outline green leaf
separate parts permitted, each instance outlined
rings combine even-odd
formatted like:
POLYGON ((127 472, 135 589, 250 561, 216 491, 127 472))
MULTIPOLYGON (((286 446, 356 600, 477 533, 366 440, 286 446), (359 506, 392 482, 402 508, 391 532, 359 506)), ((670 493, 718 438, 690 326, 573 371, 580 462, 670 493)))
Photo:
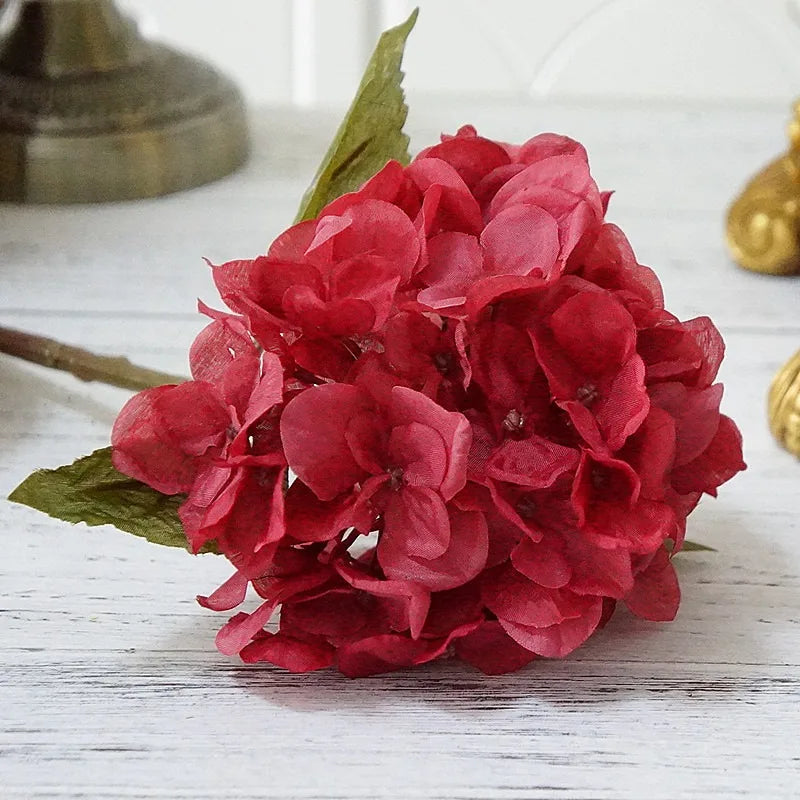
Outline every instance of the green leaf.
POLYGON ((149 487, 118 472, 111 463, 111 448, 103 448, 71 464, 52 470, 37 470, 10 494, 10 500, 39 510, 53 517, 73 523, 83 522, 90 526, 109 524, 156 544, 188 549, 187 541, 177 512, 185 497, 164 495, 149 487))
POLYGON ((712 552, 718 552, 715 548, 708 546, 689 540, 684 540, 681 550, 681 552, 703 551, 712 552))
POLYGON ((302 201, 295 223, 316 217, 324 206, 335 198, 358 188, 393 158, 406 165, 411 158, 408 151, 409 139, 403 130, 408 111, 402 87, 403 74, 400 68, 407 38, 417 19, 419 9, 415 9, 406 22, 383 33, 379 40, 365 71, 355 97, 302 201))
MULTIPOLYGON (((717 549, 689 540, 684 540, 682 547, 680 552, 698 552, 702 551, 713 552, 717 552, 717 549)), ((668 545, 669 549, 673 549, 674 545, 671 540, 668 540, 668 545)))

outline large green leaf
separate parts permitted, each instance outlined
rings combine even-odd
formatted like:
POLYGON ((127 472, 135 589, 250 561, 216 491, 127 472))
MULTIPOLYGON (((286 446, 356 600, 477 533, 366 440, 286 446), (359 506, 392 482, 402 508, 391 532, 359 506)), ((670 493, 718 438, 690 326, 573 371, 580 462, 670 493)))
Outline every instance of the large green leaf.
POLYGON ((328 202, 357 188, 393 158, 406 165, 410 159, 408 151, 409 139, 403 130, 408 111, 402 87, 403 74, 400 68, 407 38, 417 19, 419 9, 415 9, 406 22, 383 33, 368 64, 354 99, 301 203, 295 222, 316 217, 328 202))
POLYGON ((72 464, 51 470, 37 470, 10 494, 10 500, 39 510, 53 517, 73 523, 83 522, 91 526, 109 524, 159 545, 187 548, 187 542, 177 511, 184 498, 180 496, 166 496, 145 485, 118 472, 111 463, 111 448, 104 448, 76 461, 72 464))

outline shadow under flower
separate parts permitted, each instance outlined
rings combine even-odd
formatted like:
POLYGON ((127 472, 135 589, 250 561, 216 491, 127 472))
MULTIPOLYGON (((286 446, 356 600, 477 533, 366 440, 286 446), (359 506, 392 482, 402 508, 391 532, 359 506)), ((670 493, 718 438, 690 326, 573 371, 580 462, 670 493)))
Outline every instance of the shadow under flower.
MULTIPOLYGON (((211 682, 223 681, 272 706, 327 713, 353 712, 362 709, 423 708, 432 704, 455 715, 537 706, 556 706, 566 709, 657 697, 665 702, 723 703, 769 691, 799 662, 787 634, 800 606, 800 579, 789 571, 798 559, 784 551, 761 513, 741 511, 722 503, 699 509, 691 527, 696 538, 717 547, 718 551, 679 554, 676 562, 684 597, 676 621, 662 625, 638 619, 621 606, 608 625, 568 658, 561 660, 538 659, 517 673, 488 677, 458 660, 441 660, 412 669, 351 681, 332 669, 297 676, 266 664, 246 665, 211 652, 213 637, 228 615, 191 616, 191 624, 180 628, 158 648, 166 659, 193 651, 195 667, 211 682)), ((773 524, 785 525, 783 517, 773 524)))
POLYGON ((342 708, 438 704, 457 714, 487 711, 533 702, 568 708, 593 704, 622 703, 643 695, 663 696, 671 702, 729 702, 732 698, 768 691, 774 676, 786 667, 770 646, 768 626, 762 606, 790 609, 800 598, 797 584, 765 586, 756 578, 764 574, 777 574, 786 561, 780 550, 754 535, 742 521, 722 517, 714 523, 725 528, 725 548, 715 553, 692 553, 679 556, 678 570, 683 588, 683 603, 676 621, 666 624, 646 622, 620 608, 609 624, 566 660, 537 660, 516 673, 489 677, 456 660, 442 660, 413 669, 352 681, 331 670, 298 676, 264 665, 233 667, 231 677, 242 689, 268 703, 298 710, 340 712, 342 708), (760 547, 758 573, 741 571, 741 553, 746 549, 751 560, 760 547), (784 594, 784 603, 775 605, 768 595, 770 590, 784 594))
POLYGON ((2 391, 3 434, 8 439, 22 438, 26 434, 37 429, 42 419, 48 412, 48 406, 57 407, 61 413, 79 414, 87 419, 90 424, 96 424, 109 433, 118 412, 118 407, 131 393, 94 383, 89 390, 87 385, 70 376, 15 361, 0 354, 0 384, 2 391))

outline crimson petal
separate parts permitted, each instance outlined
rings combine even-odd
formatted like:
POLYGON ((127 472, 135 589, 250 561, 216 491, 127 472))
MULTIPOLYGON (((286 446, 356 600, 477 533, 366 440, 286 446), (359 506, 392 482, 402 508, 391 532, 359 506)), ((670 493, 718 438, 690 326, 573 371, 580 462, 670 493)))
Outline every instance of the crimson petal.
POLYGON ((235 615, 221 628, 216 637, 216 645, 219 651, 226 655, 237 655, 269 621, 273 614, 278 604, 274 602, 267 601, 260 605, 256 611, 251 614, 241 612, 235 615))
POLYGON ((487 675, 499 675, 515 671, 522 668, 536 658, 536 654, 520 645, 509 636, 497 620, 484 622, 474 631, 453 643, 457 656, 487 675))
POLYGON ((580 615, 546 627, 529 626, 501 619, 500 623, 507 634, 523 647, 538 655, 549 658, 561 658, 567 655, 585 642, 598 626, 601 618, 603 607, 603 598, 589 598, 588 604, 580 615))
POLYGON ((455 512, 451 517, 451 534, 447 550, 438 558, 426 559, 414 555, 398 541, 399 537, 385 535, 378 546, 378 559, 385 574, 391 579, 415 582, 435 592, 439 592, 461 586, 476 577, 486 565, 488 550, 488 528, 483 514, 475 511, 455 512))
POLYGON ((410 555, 428 559, 438 558, 445 553, 450 543, 451 535, 450 521, 444 501, 436 491, 423 486, 418 487, 406 486, 391 494, 384 512, 384 536, 391 541, 393 546, 402 549, 410 555))
POLYGON ((310 388, 292 399, 287 405, 281 417, 281 437, 289 466, 302 481, 312 489, 320 500, 330 500, 351 487, 365 476, 365 472, 352 455, 346 436, 347 426, 351 419, 369 409, 370 403, 367 395, 352 385, 328 384, 310 388))
POLYGON ((304 673, 330 667, 335 662, 335 649, 324 642, 311 642, 298 640, 281 632, 277 634, 267 633, 244 647, 240 653, 241 659, 246 663, 268 662, 294 673, 304 673))
POLYGON ((666 550, 662 548, 646 569, 636 576, 633 588, 624 598, 625 603, 632 613, 642 618, 653 621, 670 621, 675 618, 680 602, 680 590, 676 573, 666 550))

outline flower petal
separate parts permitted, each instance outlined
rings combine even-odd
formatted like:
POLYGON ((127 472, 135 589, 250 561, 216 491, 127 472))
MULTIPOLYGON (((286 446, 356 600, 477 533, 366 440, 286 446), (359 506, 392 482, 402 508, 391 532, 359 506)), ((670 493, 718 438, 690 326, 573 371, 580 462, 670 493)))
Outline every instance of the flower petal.
POLYGON ((511 553, 511 562, 516 570, 537 584, 546 588, 560 588, 570 584, 571 589, 572 568, 563 551, 564 547, 553 537, 545 537, 539 542, 535 542, 525 536, 511 553))
POLYGON ((487 675, 499 675, 519 670, 536 658, 536 654, 520 645, 507 635, 499 621, 486 621, 471 633, 455 641, 454 646, 457 656, 487 675))
POLYGON ((269 621, 273 614, 278 604, 274 602, 267 601, 260 605, 256 611, 250 614, 242 612, 235 615, 221 628, 216 637, 216 645, 219 651, 225 655, 237 655, 269 621))
POLYGON ((399 491, 392 492, 384 512, 384 537, 392 541, 392 546, 401 549, 410 555, 428 559, 438 558, 445 553, 450 543, 451 533, 450 522, 445 504, 440 495, 430 488, 406 486, 399 491))
POLYGON ((636 576, 634 586, 624 599, 629 610, 637 616, 652 621, 672 621, 676 616, 680 601, 680 590, 676 573, 666 550, 662 548, 647 568, 636 576))
POLYGON ((446 231, 431 238, 427 241, 428 264, 417 276, 427 287, 417 294, 418 301, 434 308, 444 308, 461 305, 465 301, 468 288, 483 274, 483 255, 481 246, 477 237, 459 232, 446 231))
POLYGON ((502 211, 489 222, 481 234, 481 244, 484 250, 486 271, 491 274, 502 275, 533 276, 551 279, 558 277, 557 263, 560 252, 560 246, 558 226, 554 218, 544 209, 530 205, 514 205, 502 211))
POLYGON ((490 478, 533 488, 546 488, 552 486, 559 477, 565 473, 573 471, 577 466, 581 455, 577 450, 563 446, 542 437, 533 436, 527 439, 515 440, 511 439, 507 440, 494 450, 487 463, 486 474, 490 478))
POLYGON ((163 494, 176 494, 190 491, 198 471, 203 466, 196 458, 209 449, 222 444, 230 418, 228 412, 205 383, 190 382, 173 397, 179 386, 164 386, 140 392, 128 401, 119 413, 111 432, 112 462, 117 470, 152 487, 163 494), (190 409, 197 411, 196 415, 186 413, 190 409), (166 403, 161 401, 170 396, 172 401, 166 403))
POLYGON ((440 487, 440 491, 444 499, 448 500, 464 487, 466 480, 466 470, 472 435, 470 424, 461 413, 447 411, 432 400, 421 393, 398 385, 392 391, 389 412, 389 420, 392 425, 404 425, 415 421, 436 430, 445 442, 448 458, 446 471, 440 487))
POLYGON ((454 513, 451 517, 451 535, 447 550, 438 558, 426 559, 411 555, 405 547, 399 546, 397 536, 384 536, 378 546, 378 558, 384 572, 388 578, 415 582, 435 592, 439 592, 461 586, 476 577, 485 566, 488 552, 488 529, 484 516, 478 511, 454 513))
POLYGON ((360 569, 344 560, 339 560, 334 563, 335 569, 347 583, 355 588, 374 596, 402 601, 406 608, 410 634, 413 640, 418 638, 424 626, 431 600, 430 592, 420 585, 407 581, 383 580, 360 569))
POLYGON ((418 422, 412 422, 406 425, 400 425, 393 428, 388 441, 388 458, 392 464, 402 468, 404 482, 407 486, 437 489, 442 485, 448 466, 448 455, 445 443, 441 435, 434 429, 418 422))
POLYGON ((346 438, 347 427, 351 420, 371 408, 369 398, 356 387, 339 384, 328 384, 310 388, 293 398, 287 405, 281 418, 281 437, 289 466, 304 483, 311 488, 320 500, 330 500, 351 487, 367 474, 353 456, 346 438))
POLYGON ((337 654, 338 667, 342 673, 349 677, 362 677, 401 669, 429 662, 441 656, 447 649, 451 641, 466 635, 476 628, 479 623, 473 622, 455 629, 447 637, 437 640, 413 640, 397 634, 385 634, 366 638, 340 648, 337 654))
POLYGON ((204 607, 216 611, 228 611, 240 605, 244 600, 249 582, 248 578, 241 573, 237 571, 209 596, 197 596, 197 602, 204 607))
POLYGON ((529 626, 501 619, 500 624, 509 636, 519 644, 537 655, 549 658, 562 658, 570 653, 586 641, 600 623, 603 607, 603 599, 590 597, 580 615, 546 627, 529 626))
POLYGON ((279 631, 278 634, 265 633, 242 649, 239 655, 245 663, 267 662, 293 673, 304 673, 324 669, 333 665, 335 658, 335 649, 324 642, 318 641, 312 642, 295 639, 279 631))
POLYGON ((335 538, 352 525, 354 520, 354 496, 343 495, 329 501, 321 501, 300 479, 293 481, 286 494, 286 531, 289 536, 296 541, 304 543, 329 541, 335 538))
POLYGON ((482 587, 482 596, 486 605, 499 619, 539 627, 547 627, 580 615, 584 603, 581 598, 565 590, 546 588, 535 583, 520 573, 509 565, 501 569, 485 581, 482 587))

